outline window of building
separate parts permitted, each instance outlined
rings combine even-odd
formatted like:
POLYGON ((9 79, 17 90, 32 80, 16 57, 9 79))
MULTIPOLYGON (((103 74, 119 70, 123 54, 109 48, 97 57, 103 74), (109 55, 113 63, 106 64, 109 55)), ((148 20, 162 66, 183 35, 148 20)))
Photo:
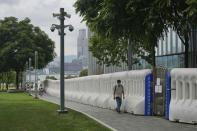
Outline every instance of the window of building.
POLYGON ((182 43, 179 37, 178 36, 177 34, 178 40, 178 44, 177 42, 178 46, 178 52, 176 53, 181 53, 182 51, 182 43))
POLYGON ((176 34, 173 30, 172 33, 172 53, 176 53, 177 46, 176 41, 176 34))
POLYGON ((167 54, 170 54, 171 52, 171 43, 172 45, 171 40, 171 36, 170 29, 167 36, 167 54))
POLYGON ((167 41, 167 37, 165 35, 162 45, 162 55, 166 55, 166 51, 167 41))
POLYGON ((163 59, 163 65, 164 67, 168 67, 168 56, 164 56, 163 59))
POLYGON ((179 62, 178 64, 179 60, 178 62, 178 56, 177 55, 173 55, 172 58, 172 64, 174 68, 178 68, 179 66, 179 62))
POLYGON ((172 61, 173 59, 172 60, 173 56, 168 56, 167 59, 167 67, 172 68, 174 67, 172 66, 174 66, 172 61))
POLYGON ((156 53, 159 55, 157 56, 162 55, 162 49, 161 51, 162 45, 162 41, 164 40, 159 40, 158 47, 158 52, 156 53))
POLYGON ((159 48, 155 47, 155 56, 158 56, 158 49, 159 48))

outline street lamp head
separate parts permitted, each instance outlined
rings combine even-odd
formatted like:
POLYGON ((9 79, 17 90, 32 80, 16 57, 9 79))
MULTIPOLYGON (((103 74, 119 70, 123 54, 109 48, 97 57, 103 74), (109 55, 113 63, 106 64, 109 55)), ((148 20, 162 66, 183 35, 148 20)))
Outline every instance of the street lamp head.
POLYGON ((75 28, 71 25, 69 25, 69 30, 71 33, 74 29, 75 28))
POLYGON ((53 24, 50 29, 53 33, 55 30, 55 26, 53 24))

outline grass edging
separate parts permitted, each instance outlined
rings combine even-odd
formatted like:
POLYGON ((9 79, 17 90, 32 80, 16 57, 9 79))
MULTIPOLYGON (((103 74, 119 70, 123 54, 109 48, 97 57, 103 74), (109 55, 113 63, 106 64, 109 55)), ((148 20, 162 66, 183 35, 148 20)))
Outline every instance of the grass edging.
POLYGON ((94 120, 104 126, 112 130, 113 131, 117 131, 117 130, 107 124, 96 118, 86 113, 71 107, 67 106, 66 108, 68 108, 72 110, 76 110, 74 111, 81 113, 94 120))

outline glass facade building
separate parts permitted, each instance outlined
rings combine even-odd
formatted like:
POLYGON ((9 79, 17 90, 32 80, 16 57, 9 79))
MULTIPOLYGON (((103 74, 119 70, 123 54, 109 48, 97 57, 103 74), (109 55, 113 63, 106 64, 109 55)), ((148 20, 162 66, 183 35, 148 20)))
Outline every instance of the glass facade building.
POLYGON ((156 65, 168 68, 183 68, 184 66, 184 54, 185 50, 184 45, 181 41, 176 32, 171 29, 169 29, 169 32, 165 35, 163 39, 160 39, 158 43, 158 47, 156 49, 156 65))
POLYGON ((189 49, 189 67, 196 68, 197 68, 197 27, 194 27, 191 32, 190 44, 189 49))
MULTIPOLYGON (((184 66, 184 54, 185 50, 184 45, 181 41, 176 32, 171 29, 169 29, 168 33, 162 38, 158 41, 158 45, 155 49, 156 53, 156 66, 161 66, 167 68, 183 68, 184 66)), ((133 66, 134 69, 138 69, 151 68, 151 64, 150 66, 145 60, 141 60, 140 63, 133 66)))

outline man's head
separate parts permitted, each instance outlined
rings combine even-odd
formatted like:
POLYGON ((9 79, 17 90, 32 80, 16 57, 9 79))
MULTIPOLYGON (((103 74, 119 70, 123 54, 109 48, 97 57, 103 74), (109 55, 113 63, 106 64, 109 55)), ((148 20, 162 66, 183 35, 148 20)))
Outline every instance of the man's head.
POLYGON ((117 83, 120 84, 121 84, 121 80, 117 80, 117 83))

